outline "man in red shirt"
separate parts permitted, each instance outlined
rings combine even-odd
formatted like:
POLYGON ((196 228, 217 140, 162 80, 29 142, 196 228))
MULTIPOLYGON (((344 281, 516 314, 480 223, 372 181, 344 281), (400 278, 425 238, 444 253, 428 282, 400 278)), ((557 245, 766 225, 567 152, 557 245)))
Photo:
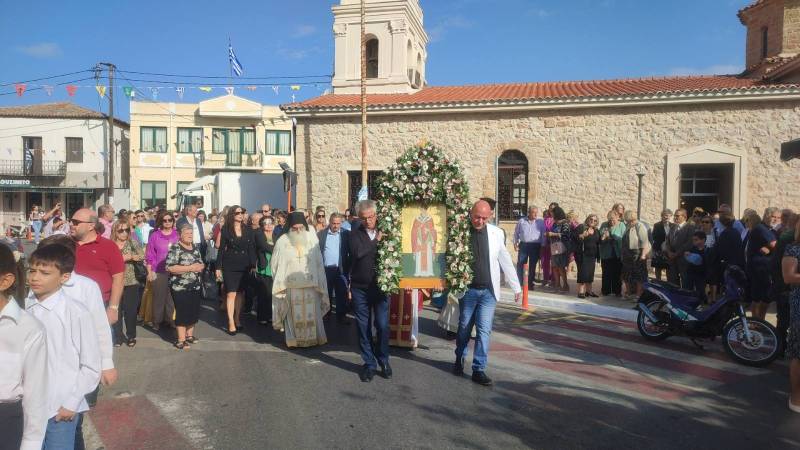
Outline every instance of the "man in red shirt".
POLYGON ((71 235, 78 245, 76 255, 75 272, 91 279, 97 283, 102 293, 104 301, 107 305, 107 312, 109 324, 114 324, 118 319, 118 310, 124 285, 124 262, 123 257, 117 245, 110 240, 98 235, 96 228, 98 221, 98 217, 91 209, 83 208, 75 212, 71 220, 71 235))

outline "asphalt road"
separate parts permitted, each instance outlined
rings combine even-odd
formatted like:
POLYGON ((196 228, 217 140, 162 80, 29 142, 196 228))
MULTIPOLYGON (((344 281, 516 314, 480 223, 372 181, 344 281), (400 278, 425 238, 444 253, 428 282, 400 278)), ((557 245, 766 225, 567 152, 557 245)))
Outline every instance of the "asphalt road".
POLYGON ((219 328, 223 321, 210 302, 205 304, 196 335, 202 340, 182 353, 172 347, 168 330, 160 336, 140 327, 137 348, 120 347, 115 356, 121 381, 102 392, 87 433, 93 448, 121 449, 190 448, 238 449, 261 448, 610 448, 800 448, 800 418, 786 409, 788 368, 782 361, 766 369, 751 369, 731 362, 716 341, 702 351, 679 339, 659 344, 644 343, 630 323, 584 316, 572 316, 540 310, 532 314, 499 307, 487 372, 496 382, 490 389, 450 374, 454 345, 435 324, 436 313, 426 309, 420 319, 422 347, 415 350, 392 349, 393 380, 377 377, 370 383, 360 383, 357 373, 361 363, 356 349, 355 328, 328 323, 329 344, 315 349, 287 350, 282 335, 260 326, 248 316, 244 333, 229 338, 219 328))

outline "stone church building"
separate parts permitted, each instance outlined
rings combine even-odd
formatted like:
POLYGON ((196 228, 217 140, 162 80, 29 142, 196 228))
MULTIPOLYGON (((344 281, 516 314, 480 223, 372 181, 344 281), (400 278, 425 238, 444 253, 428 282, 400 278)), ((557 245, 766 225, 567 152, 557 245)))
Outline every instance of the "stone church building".
MULTIPOLYGON (((800 0, 759 0, 738 12, 739 21, 747 28, 745 72, 731 75, 430 87, 425 80, 426 46, 428 41, 418 0, 367 0, 368 133, 370 181, 409 147, 427 138, 462 165, 474 198, 485 196, 497 198, 500 223, 518 218, 529 205, 544 206, 554 200, 583 219, 589 212, 604 216, 615 201, 636 208, 638 175, 643 174, 642 217, 654 223, 661 209, 700 206, 712 211, 721 203, 730 203, 738 214, 750 207, 761 211, 769 205, 800 207, 800 161, 780 162, 780 143, 800 137, 800 0)), ((297 198, 300 208, 321 205, 342 210, 351 205, 362 182, 360 170, 360 0, 343 0, 334 7, 335 70, 332 93, 282 107, 297 120, 296 169, 299 174, 297 198)))

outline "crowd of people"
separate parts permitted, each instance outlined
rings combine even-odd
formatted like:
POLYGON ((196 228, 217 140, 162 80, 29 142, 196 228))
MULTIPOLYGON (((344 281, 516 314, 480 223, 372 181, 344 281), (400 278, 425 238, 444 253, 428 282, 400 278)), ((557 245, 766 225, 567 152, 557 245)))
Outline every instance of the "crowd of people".
MULTIPOLYGON (((20 273, 19 248, 0 244, 0 355, 4 355, 0 395, 0 435, 11 437, 11 448, 82 448, 82 416, 94 405, 100 385, 114 385, 118 376, 113 359, 114 347, 136 347, 138 323, 172 338, 174 347, 182 352, 201 341, 195 332, 203 299, 219 299, 219 310, 224 313, 222 329, 232 337, 243 330, 242 315, 255 312, 258 324, 283 332, 287 347, 308 347, 327 343, 324 321, 331 316, 342 326, 350 325, 349 313, 355 318, 359 352, 364 362, 358 377, 367 383, 377 374, 391 380, 393 373, 389 360, 389 296, 378 288, 376 259, 381 238, 375 202, 367 200, 357 204, 357 217, 327 212, 323 206, 311 211, 278 211, 266 204, 253 213, 236 204, 207 214, 193 204, 178 212, 162 208, 115 212, 110 205, 76 211, 67 222, 59 205, 36 216, 43 237, 20 273), (29 285, 20 296, 19 284, 29 285)), ((713 214, 699 210, 662 211, 661 221, 652 226, 639 221, 635 212, 614 204, 601 224, 599 215, 590 214, 582 224, 555 202, 540 216, 535 206, 518 222, 512 238, 519 257, 515 267, 502 229, 489 223, 493 215, 492 199, 480 199, 470 212, 473 280, 459 300, 453 320, 456 339, 454 374, 461 377, 472 333, 475 338, 471 380, 485 386, 493 383, 485 373, 494 312, 503 277, 519 302, 525 264, 542 274, 527 281, 564 293, 570 291, 568 274, 573 261, 577 270, 577 296, 598 297, 593 285, 598 260, 602 269, 601 295, 639 296, 649 275, 648 260, 657 279, 666 278, 712 303, 719 296, 721 276, 730 264, 744 267, 749 279, 747 297, 753 316, 763 318, 770 302, 778 302, 778 327, 791 361, 791 409, 800 412, 800 222, 793 211, 768 208, 762 217, 750 209, 737 221, 727 204, 713 214)))

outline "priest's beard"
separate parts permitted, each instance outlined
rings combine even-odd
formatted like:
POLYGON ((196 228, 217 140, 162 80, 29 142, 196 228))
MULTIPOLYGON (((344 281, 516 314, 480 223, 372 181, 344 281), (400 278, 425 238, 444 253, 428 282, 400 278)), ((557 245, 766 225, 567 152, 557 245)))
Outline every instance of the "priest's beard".
POLYGON ((304 232, 296 231, 291 230, 288 234, 291 245, 297 250, 299 256, 301 254, 305 251, 305 237, 304 232))

